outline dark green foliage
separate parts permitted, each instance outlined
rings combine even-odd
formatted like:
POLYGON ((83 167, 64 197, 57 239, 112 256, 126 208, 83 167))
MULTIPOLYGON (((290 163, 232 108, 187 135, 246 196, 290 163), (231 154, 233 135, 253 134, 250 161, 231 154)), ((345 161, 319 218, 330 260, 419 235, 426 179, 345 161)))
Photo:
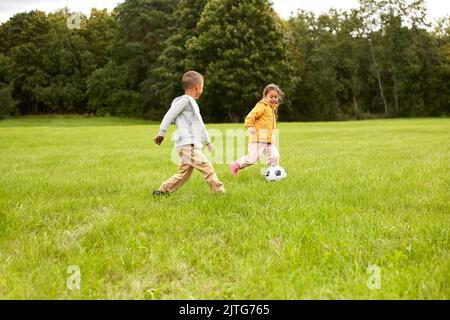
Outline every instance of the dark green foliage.
POLYGON ((286 21, 278 17, 268 0, 127 0, 116 7, 113 12, 93 9, 88 17, 81 16, 81 29, 68 29, 67 20, 73 13, 66 8, 50 14, 38 11, 18 13, 0 25, 0 115, 55 113, 67 113, 132 116, 160 120, 173 98, 183 93, 180 81, 183 73, 194 68, 205 76, 205 90, 199 102, 206 121, 223 122, 242 122, 244 117, 260 98, 263 87, 272 82, 279 84, 286 94, 278 115, 282 121, 338 120, 383 117, 442 116, 450 114, 450 17, 441 18, 432 32, 424 19, 426 11, 423 0, 360 0, 360 8, 346 12, 333 10, 319 16, 301 11, 286 21))
POLYGON ((147 111, 145 115, 147 117, 157 119, 163 115, 174 97, 183 94, 181 83, 181 78, 184 72, 187 71, 186 63, 188 58, 186 44, 189 39, 197 35, 197 31, 196 27, 202 13, 207 0, 181 0, 174 14, 174 31, 168 39, 163 44, 163 49, 154 67, 148 69, 148 77, 143 83, 143 89, 146 93, 145 98, 145 103, 147 111))
POLYGON ((246 1, 224 0, 209 0, 197 25, 198 35, 188 40, 187 44, 188 54, 187 68, 197 70, 205 75, 205 92, 200 101, 206 118, 210 121, 242 121, 244 117, 261 97, 263 87, 272 82, 279 83, 286 75, 284 68, 287 47, 284 41, 282 29, 276 15, 267 0, 252 0, 246 1))

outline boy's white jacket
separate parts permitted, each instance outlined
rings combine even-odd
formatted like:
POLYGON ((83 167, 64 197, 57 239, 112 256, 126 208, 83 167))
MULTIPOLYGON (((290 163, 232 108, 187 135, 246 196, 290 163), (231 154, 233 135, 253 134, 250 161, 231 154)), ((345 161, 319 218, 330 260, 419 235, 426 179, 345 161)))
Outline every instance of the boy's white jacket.
POLYGON ((160 128, 159 136, 164 137, 171 123, 175 123, 177 128, 174 134, 175 147, 179 147, 184 145, 193 144, 200 148, 203 148, 203 143, 208 144, 211 142, 199 110, 199 106, 193 98, 187 95, 183 95, 174 99, 170 108, 163 118, 160 128))

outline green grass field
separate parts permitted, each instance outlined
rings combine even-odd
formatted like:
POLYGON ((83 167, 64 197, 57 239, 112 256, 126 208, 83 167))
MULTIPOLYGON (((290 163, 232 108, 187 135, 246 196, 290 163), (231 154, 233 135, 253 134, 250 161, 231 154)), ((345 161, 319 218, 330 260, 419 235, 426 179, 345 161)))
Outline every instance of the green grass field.
MULTIPOLYGON (((214 165, 229 194, 214 197, 197 171, 182 189, 169 197, 155 198, 150 193, 178 169, 171 161, 172 142, 167 138, 159 148, 152 141, 160 124, 137 120, 110 118, 57 117, 26 117, 0 121, 0 298, 5 299, 450 299, 450 119, 379 120, 373 121, 317 123, 279 123, 281 163, 288 173, 288 179, 277 183, 266 183, 259 173, 263 163, 247 169, 234 178, 229 174, 227 163, 214 165), (381 287, 375 289, 369 285, 379 275, 381 287), (68 272, 69 266, 78 266, 80 273, 68 272), (368 270, 369 265, 375 265, 380 273, 368 270)), ((242 128, 242 125, 210 124, 208 129, 242 128)))

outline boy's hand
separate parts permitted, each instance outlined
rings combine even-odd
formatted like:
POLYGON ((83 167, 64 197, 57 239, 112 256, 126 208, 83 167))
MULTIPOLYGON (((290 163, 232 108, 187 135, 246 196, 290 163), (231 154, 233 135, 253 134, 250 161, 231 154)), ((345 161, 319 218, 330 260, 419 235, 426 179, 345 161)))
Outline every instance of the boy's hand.
POLYGON ((213 151, 214 147, 212 144, 213 143, 209 143, 208 145, 207 143, 207 148, 210 153, 213 151))
POLYGON ((160 145, 164 139, 165 138, 161 136, 157 136, 152 140, 156 143, 154 144, 160 145))

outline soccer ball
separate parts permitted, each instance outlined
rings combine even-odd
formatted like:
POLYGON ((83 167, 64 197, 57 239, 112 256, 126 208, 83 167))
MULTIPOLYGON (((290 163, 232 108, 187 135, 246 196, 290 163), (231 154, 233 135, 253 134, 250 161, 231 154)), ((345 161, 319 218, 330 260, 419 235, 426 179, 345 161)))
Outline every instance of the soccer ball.
POLYGON ((265 177, 266 181, 279 181, 287 177, 287 175, 284 169, 280 166, 272 166, 268 168, 265 173, 265 177))

